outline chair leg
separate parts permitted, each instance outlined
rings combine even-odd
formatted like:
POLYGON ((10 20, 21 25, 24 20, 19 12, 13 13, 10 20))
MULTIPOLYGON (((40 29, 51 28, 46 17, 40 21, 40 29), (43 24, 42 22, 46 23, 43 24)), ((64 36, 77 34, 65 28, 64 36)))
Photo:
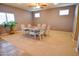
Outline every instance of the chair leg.
POLYGON ((40 35, 39 37, 41 41, 42 37, 42 36, 40 35))
POLYGON ((34 38, 37 39, 36 35, 34 35, 34 38))

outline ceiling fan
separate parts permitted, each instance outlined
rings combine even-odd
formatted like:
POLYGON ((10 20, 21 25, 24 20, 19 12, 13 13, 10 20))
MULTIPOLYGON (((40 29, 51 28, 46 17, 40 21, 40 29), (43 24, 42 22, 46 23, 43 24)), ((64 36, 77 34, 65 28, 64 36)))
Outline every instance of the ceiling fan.
POLYGON ((43 8, 48 6, 48 4, 46 3, 30 3, 29 2, 28 7, 33 8, 43 8))

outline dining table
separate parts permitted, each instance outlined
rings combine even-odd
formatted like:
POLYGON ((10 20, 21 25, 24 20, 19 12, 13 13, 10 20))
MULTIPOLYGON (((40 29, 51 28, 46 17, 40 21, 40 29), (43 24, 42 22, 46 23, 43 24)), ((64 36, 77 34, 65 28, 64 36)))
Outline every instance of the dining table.
POLYGON ((44 30, 41 30, 43 29, 36 27, 27 28, 29 27, 25 28, 24 29, 27 34, 28 31, 28 35, 33 36, 34 36, 34 37, 36 40, 38 36, 40 39, 41 40, 44 33, 44 30))

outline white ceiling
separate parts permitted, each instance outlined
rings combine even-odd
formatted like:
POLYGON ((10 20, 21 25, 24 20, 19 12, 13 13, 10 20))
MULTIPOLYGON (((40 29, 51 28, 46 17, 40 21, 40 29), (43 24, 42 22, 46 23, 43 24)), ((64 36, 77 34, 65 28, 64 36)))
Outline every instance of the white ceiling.
MULTIPOLYGON (((37 11, 38 9, 33 9, 29 7, 29 3, 5 3, 3 4, 7 5, 19 8, 29 11, 37 11)), ((53 3, 46 3, 48 4, 45 8, 41 9, 40 8, 39 10, 43 10, 52 8, 61 7, 67 6, 74 5, 73 3, 60 3, 56 5, 53 3)))

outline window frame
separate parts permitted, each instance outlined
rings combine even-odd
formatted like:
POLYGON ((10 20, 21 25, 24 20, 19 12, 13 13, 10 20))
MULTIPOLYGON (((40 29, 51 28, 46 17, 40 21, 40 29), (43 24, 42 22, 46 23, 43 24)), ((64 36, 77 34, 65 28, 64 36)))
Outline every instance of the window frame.
POLYGON ((62 9, 60 10, 59 11, 59 16, 68 16, 70 14, 70 10, 68 9, 62 9))

